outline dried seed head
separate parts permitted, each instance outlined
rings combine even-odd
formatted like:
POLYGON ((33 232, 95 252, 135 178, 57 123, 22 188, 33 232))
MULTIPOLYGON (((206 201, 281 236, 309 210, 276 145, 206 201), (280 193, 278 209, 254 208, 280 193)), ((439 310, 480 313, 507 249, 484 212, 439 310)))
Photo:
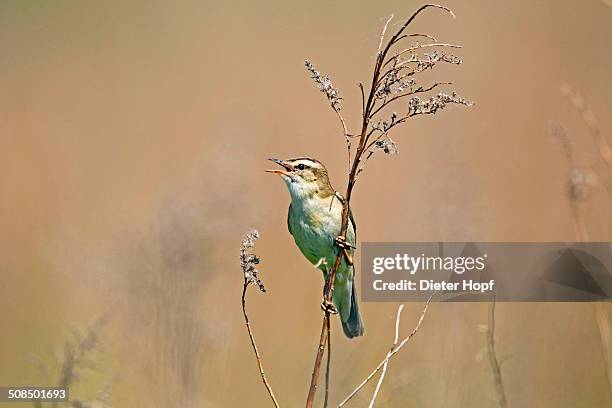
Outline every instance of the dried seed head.
POLYGON ((260 263, 260 258, 256 255, 249 252, 255 246, 255 241, 259 238, 259 234, 257 230, 251 230, 244 235, 240 248, 240 264, 244 274, 245 283, 258 286, 262 292, 266 292, 264 285, 258 277, 259 270, 255 267, 260 263))
POLYGON ((575 168, 570 171, 568 182, 568 193, 571 199, 577 201, 581 201, 587 198, 589 193, 593 187, 597 186, 598 182, 597 175, 589 169, 581 169, 575 168))
POLYGON ((382 150, 386 154, 392 155, 394 154, 398 154, 399 150, 396 143, 387 135, 383 138, 376 141, 373 146, 373 150, 382 150))
POLYGON ((548 132, 559 144, 564 155, 568 159, 570 159, 572 155, 572 147, 569 135, 567 129, 561 124, 552 122, 548 124, 548 132))
POLYGON ((414 116, 420 114, 434 114, 438 111, 444 108, 449 104, 459 104, 467 106, 473 106, 473 102, 469 101, 453 92, 453 93, 449 95, 444 93, 440 93, 431 97, 427 100, 422 100, 418 97, 411 98, 408 103, 409 116, 414 116))
POLYGON ((341 111, 341 105, 340 105, 342 98, 338 89, 334 87, 331 78, 326 74, 321 74, 320 71, 316 70, 314 66, 310 61, 306 60, 305 63, 306 69, 311 73, 311 77, 318 86, 321 92, 326 95, 332 107, 336 111, 341 111))

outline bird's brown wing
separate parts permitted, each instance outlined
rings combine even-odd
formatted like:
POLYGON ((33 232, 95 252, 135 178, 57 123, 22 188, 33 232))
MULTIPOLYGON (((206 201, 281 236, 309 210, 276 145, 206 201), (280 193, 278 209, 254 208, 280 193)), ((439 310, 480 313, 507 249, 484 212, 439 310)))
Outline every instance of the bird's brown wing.
MULTIPOLYGON (((349 221, 353 226, 353 228, 355 239, 354 245, 357 246, 357 230, 356 223, 353 216, 351 209, 349 205, 349 211, 348 213, 349 217, 349 221)), ((336 192, 335 195, 341 202, 344 206, 344 198, 340 193, 336 192)), ((353 275, 353 279, 355 279, 356 273, 356 269, 354 263, 352 266, 353 275)), ((355 282, 353 282, 353 297, 355 297, 355 282)))
POLYGON ((349 220, 353 226, 354 233, 355 237, 355 247, 357 243, 357 230, 355 221, 351 210, 349 206, 349 220))
MULTIPOLYGON (((349 213, 348 211, 349 218, 349 222, 352 224, 355 236, 355 246, 357 242, 357 229, 355 221, 350 206, 349 207, 349 213)), ((338 192, 335 192, 335 195, 340 201, 343 205, 345 201, 343 196, 338 192)))
POLYGON ((287 223, 288 229, 291 235, 293 235, 291 228, 291 224, 290 220, 292 215, 291 207, 291 203, 289 206, 287 219, 287 223))

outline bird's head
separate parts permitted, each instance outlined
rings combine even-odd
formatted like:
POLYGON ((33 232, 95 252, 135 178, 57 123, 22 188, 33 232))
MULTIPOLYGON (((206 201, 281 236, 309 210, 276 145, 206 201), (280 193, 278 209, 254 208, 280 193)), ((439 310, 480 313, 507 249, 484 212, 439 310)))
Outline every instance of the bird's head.
POLYGON ((316 159, 308 158, 299 158, 284 160, 270 158, 270 160, 282 167, 282 169, 267 170, 267 172, 279 174, 287 185, 292 198, 299 199, 304 199, 315 195, 321 198, 325 198, 335 193, 330 183, 327 171, 323 164, 316 159))

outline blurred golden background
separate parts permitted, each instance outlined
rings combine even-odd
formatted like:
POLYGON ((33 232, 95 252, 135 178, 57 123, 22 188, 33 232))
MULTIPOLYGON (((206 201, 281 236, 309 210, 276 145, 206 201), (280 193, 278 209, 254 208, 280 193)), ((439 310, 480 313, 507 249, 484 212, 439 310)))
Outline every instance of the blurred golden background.
MULTIPOLYGON (((104 389, 115 407, 214 407, 269 406, 239 310, 242 281, 237 252, 242 234, 254 226, 262 234, 254 251, 262 257, 261 272, 268 294, 249 293, 249 311, 268 377, 283 406, 300 406, 305 400, 319 332, 322 279, 297 250, 285 226, 289 196, 282 181, 264 172, 267 157, 313 156, 327 165, 336 189, 345 191, 346 149, 336 117, 309 78, 302 61, 310 58, 342 91, 348 127, 358 126, 360 99, 357 82, 369 79, 381 28, 390 13, 400 22, 422 4, 415 1, 202 2, 118 1, 100 2, 7 0, 0 3, 0 163, 0 324, 0 385, 56 385, 73 331, 87 331, 102 315, 109 321, 94 328, 100 336, 91 357, 96 368, 83 367, 71 390, 72 396, 91 401, 104 389)), ((598 175, 596 183, 577 207, 590 241, 610 241, 610 174, 593 141, 593 123, 610 144, 612 93, 612 8, 605 1, 481 1, 445 1, 457 13, 456 21, 436 10, 423 13, 411 29, 462 45, 463 66, 440 66, 423 78, 453 81, 460 94, 476 102, 473 108, 450 106, 438 115, 415 118, 392 134, 400 148, 399 156, 373 158, 360 178, 352 203, 361 241, 575 241, 572 205, 567 193, 568 165, 557 140, 560 131, 572 143, 574 165, 598 175), (568 86, 585 100, 568 98, 568 86)), ((510 407, 612 407, 604 357, 607 351, 590 304, 498 304, 496 336, 498 354, 508 357, 501 369, 510 407)), ((379 397, 379 406, 496 407, 492 370, 481 354, 487 340, 478 327, 487 320, 487 304, 432 304, 419 333, 391 363, 379 397)), ((383 358, 392 342, 396 304, 362 303, 367 336, 353 341, 334 335, 331 402, 337 404, 383 358)), ((423 305, 407 304, 403 321, 405 334, 414 326, 423 305)), ((373 382, 350 406, 368 404, 373 382)))

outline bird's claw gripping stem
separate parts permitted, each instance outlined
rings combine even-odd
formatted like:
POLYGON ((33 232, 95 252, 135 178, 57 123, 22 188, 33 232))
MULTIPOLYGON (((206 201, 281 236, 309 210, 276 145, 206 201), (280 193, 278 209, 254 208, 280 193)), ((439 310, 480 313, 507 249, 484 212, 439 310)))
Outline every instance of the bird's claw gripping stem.
POLYGON ((350 249, 355 249, 357 248, 346 241, 346 240, 347 239, 342 236, 338 236, 335 240, 336 244, 342 251, 346 260, 346 261, 349 265, 353 265, 353 260, 349 252, 350 249))
POLYGON ((349 249, 356 249, 356 247, 347 242, 345 237, 341 236, 337 236, 335 240, 336 243, 340 248, 348 250, 349 249))
POLYGON ((338 312, 336 308, 331 301, 329 301, 324 298, 321 304, 321 309, 326 313, 334 314, 338 314, 338 312))

